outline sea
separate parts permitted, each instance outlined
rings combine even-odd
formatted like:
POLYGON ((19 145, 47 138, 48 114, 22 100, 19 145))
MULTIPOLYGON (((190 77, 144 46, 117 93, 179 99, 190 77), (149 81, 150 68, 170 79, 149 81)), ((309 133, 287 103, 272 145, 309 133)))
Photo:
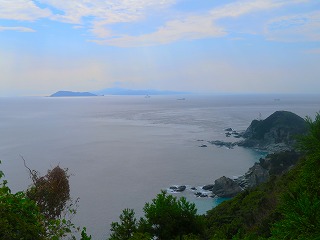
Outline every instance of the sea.
MULTIPOLYGON (((143 216, 143 207, 146 202, 150 202, 160 191, 176 185, 184 185, 200 189, 202 185, 211 184, 220 176, 235 177, 243 174, 266 153, 240 147, 230 149, 212 145, 207 142, 212 140, 235 141, 239 140, 232 137, 227 137, 225 129, 230 128, 240 132, 245 130, 254 119, 264 119, 274 112, 281 110, 291 111, 302 117, 314 117, 320 110, 320 95, 285 95, 281 94, 261 95, 215 95, 157 96, 116 96, 55 98, 49 97, 32 97, 0 98, 0 158, 2 162, 0 168, 5 174, 5 178, 13 192, 22 191, 30 186, 31 180, 23 163, 22 156, 29 167, 43 174, 57 165, 69 169, 71 194, 73 199, 80 199, 76 216, 72 219, 77 225, 87 227, 87 231, 95 239, 106 239, 110 233, 110 224, 118 219, 123 209, 128 208, 134 209, 137 217, 143 216)), ((199 214, 203 214, 223 200, 214 198, 196 198, 191 190, 187 190, 183 193, 171 193, 178 197, 184 196, 190 201, 195 203, 199 214)))

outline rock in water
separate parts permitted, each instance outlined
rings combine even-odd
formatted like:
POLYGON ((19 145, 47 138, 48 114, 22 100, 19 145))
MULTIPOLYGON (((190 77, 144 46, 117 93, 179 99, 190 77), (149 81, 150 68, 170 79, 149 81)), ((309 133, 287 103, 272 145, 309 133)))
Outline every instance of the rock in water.
POLYGON ((174 192, 181 192, 185 191, 186 187, 185 185, 180 185, 182 186, 172 186, 168 188, 174 192))
POLYGON ((213 184, 210 184, 203 186, 202 189, 207 191, 211 191, 212 190, 214 185, 213 184))
POLYGON ((231 179, 224 176, 220 178, 216 180, 215 179, 215 183, 212 189, 213 194, 217 195, 219 197, 224 197, 226 198, 233 197, 242 191, 241 187, 234 181, 231 179))
POLYGON ((180 186, 174 191, 179 192, 183 192, 186 188, 187 187, 183 185, 181 186, 180 186))

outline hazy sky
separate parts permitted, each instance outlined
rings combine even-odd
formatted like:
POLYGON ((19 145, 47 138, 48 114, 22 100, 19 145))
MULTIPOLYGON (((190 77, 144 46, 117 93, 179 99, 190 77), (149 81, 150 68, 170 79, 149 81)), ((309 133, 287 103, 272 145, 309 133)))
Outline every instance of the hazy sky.
POLYGON ((320 0, 242 0, 238 1, 216 0, 0 0, 0 96, 31 95, 46 95, 59 90, 89 91, 112 87, 118 87, 138 89, 154 89, 211 92, 255 92, 320 93, 320 0))

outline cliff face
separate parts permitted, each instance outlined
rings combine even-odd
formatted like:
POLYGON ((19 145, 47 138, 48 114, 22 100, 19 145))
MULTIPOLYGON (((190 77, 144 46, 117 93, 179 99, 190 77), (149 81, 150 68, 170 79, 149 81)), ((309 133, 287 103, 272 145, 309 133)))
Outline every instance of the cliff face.
POLYGON ((304 134, 307 132, 307 128, 305 120, 299 116, 291 112, 285 111, 277 111, 264 120, 253 120, 249 127, 247 129, 242 136, 246 139, 237 145, 248 147, 252 147, 267 150, 271 150, 275 151, 282 150, 287 150, 291 149, 295 142, 295 136, 298 135, 304 134))
POLYGON ((256 163, 243 175, 235 179, 231 179, 224 176, 216 180, 213 185, 207 185, 202 189, 207 190, 205 187, 209 187, 213 194, 219 197, 225 197, 227 198, 236 196, 239 193, 246 189, 251 189, 269 180, 270 176, 279 176, 285 173, 291 169, 297 163, 301 156, 302 155, 294 151, 287 151, 283 152, 275 153, 267 155, 265 158, 262 158, 256 163))

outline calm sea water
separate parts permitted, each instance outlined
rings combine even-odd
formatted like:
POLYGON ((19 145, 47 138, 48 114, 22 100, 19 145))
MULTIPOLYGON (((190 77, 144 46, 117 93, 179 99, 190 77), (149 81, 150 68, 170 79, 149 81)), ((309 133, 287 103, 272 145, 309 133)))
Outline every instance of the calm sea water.
MULTIPOLYGON (((201 186, 207 184, 224 175, 230 177, 242 174, 261 157, 261 153, 242 148, 229 149, 216 147, 209 144, 207 148, 198 147, 210 140, 233 140, 225 137, 224 129, 230 127, 236 130, 245 130, 253 119, 265 118, 277 110, 292 111, 303 117, 308 115, 313 117, 320 109, 320 96, 287 95, 283 96, 260 95, 250 96, 185 96, 185 100, 177 100, 182 96, 154 96, 147 98, 140 96, 113 96, 86 98, 50 98, 40 97, 18 98, 0 98, 0 152, 1 166, 13 191, 25 190, 31 182, 20 155, 26 159, 29 167, 45 174, 46 170, 58 164, 62 167, 68 168, 73 175, 70 180, 73 198, 80 197, 80 205, 75 222, 88 228, 88 232, 96 239, 105 239, 109 232, 111 221, 117 221, 123 208, 133 208, 140 217, 144 203, 155 197, 161 190, 176 184, 186 184, 192 186, 201 186)), ((196 202, 200 214, 211 208, 217 203, 212 199, 196 199, 187 194, 188 199, 196 202)))

